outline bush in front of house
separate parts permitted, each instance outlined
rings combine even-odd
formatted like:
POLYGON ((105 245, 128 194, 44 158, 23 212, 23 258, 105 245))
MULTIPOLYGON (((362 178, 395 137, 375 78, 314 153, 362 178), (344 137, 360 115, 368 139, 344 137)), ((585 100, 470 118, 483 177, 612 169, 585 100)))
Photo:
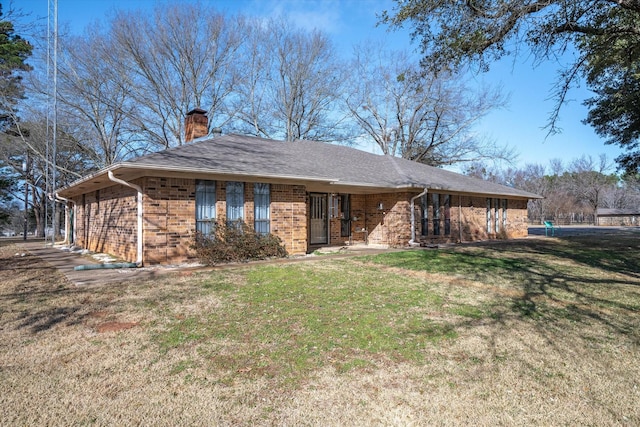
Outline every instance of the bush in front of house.
POLYGON ((225 263, 287 257, 287 252, 280 238, 270 233, 266 234, 257 233, 253 228, 241 221, 230 223, 223 221, 216 221, 211 234, 197 234, 194 246, 198 258, 205 264, 210 265, 225 263))

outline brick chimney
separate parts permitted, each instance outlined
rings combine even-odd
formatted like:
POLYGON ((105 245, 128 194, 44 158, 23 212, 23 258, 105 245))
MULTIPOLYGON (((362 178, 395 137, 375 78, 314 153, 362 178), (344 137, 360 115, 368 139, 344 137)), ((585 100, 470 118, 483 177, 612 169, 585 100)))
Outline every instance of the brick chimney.
POLYGON ((199 108, 195 108, 186 114, 185 123, 185 143, 189 143, 195 139, 208 135, 208 118, 205 110, 199 108))

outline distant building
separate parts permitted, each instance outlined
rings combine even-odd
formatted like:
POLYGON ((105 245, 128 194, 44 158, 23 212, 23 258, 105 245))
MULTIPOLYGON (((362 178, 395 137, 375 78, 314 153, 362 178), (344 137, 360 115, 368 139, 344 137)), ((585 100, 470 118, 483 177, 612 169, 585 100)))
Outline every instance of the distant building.
POLYGON ((636 226, 640 225, 640 209, 620 209, 598 208, 597 211, 597 225, 606 226, 636 226))

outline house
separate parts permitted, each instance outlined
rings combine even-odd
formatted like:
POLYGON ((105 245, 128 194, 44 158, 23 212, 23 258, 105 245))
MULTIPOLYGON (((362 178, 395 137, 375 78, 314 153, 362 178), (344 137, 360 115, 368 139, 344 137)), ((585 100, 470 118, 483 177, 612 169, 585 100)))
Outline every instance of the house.
POLYGON ((596 224, 603 226, 636 226, 640 225, 640 209, 620 209, 598 208, 596 214, 596 224))
POLYGON ((243 220, 260 232, 269 232, 279 236, 290 254, 305 254, 320 246, 353 244, 359 242, 397 247, 431 243, 519 237, 527 236, 527 202, 538 195, 392 156, 372 154, 344 146, 310 141, 285 142, 232 134, 207 136, 207 118, 204 110, 196 109, 186 114, 185 127, 190 142, 185 145, 115 164, 60 189, 57 194, 74 212, 73 238, 76 245, 92 250, 109 253, 139 264, 172 264, 194 261, 194 254, 191 248, 196 232, 208 232, 214 219, 243 220))

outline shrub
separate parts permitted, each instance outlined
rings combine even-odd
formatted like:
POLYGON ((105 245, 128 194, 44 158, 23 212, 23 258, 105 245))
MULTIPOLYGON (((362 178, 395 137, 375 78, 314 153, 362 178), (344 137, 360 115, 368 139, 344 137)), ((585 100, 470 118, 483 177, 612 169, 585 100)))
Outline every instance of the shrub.
POLYGON ((287 252, 280 238, 270 233, 265 235, 258 233, 245 223, 240 221, 229 224, 225 221, 217 220, 214 226, 212 233, 207 235, 199 233, 196 237, 194 248, 200 261, 208 265, 213 265, 222 263, 235 262, 273 258, 281 258, 287 256, 287 252))

